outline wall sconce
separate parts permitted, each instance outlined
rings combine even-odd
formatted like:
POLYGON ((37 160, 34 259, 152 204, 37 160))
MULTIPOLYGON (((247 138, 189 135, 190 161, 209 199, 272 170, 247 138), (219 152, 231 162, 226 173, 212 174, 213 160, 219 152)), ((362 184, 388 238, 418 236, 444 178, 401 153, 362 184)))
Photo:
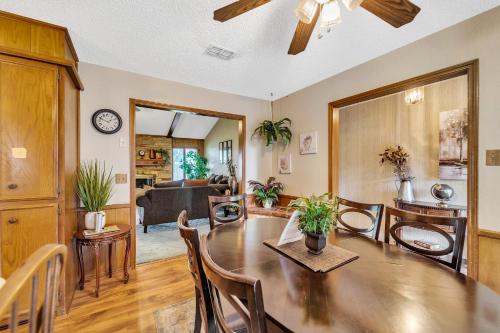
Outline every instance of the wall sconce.
POLYGON ((424 88, 422 87, 417 87, 419 88, 415 88, 408 90, 405 91, 405 101, 407 104, 411 104, 413 105, 418 104, 424 100, 424 88))

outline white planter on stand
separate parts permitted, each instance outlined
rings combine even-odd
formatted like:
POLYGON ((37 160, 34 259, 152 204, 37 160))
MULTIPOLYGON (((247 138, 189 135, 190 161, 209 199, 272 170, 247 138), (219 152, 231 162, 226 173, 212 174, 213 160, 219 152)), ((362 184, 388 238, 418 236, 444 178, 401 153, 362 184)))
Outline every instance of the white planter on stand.
POLYGON ((271 199, 267 199, 263 201, 263 204, 264 208, 269 209, 273 207, 273 201, 271 199))
MULTIPOLYGON (((85 215, 85 229, 90 230, 95 230, 95 226, 96 218, 98 212, 91 212, 87 212, 85 215)), ((103 221, 102 227, 104 227, 106 222, 106 215, 104 211, 99 212, 99 213, 103 215, 102 219, 102 223, 103 221)))

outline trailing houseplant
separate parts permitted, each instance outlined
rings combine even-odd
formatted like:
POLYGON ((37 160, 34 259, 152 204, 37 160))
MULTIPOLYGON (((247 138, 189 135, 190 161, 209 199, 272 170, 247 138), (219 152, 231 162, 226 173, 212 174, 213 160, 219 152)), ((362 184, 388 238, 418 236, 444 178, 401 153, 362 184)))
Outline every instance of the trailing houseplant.
POLYGON ((399 187, 396 183, 396 187, 398 191, 398 199, 410 202, 412 202, 415 200, 414 195, 412 184, 411 182, 413 179, 410 174, 409 161, 410 156, 401 145, 396 146, 391 146, 386 148, 383 153, 379 154, 380 158, 380 165, 388 164, 392 166, 394 175, 396 176, 399 182, 399 187))
POLYGON ((264 138, 266 142, 266 146, 273 144, 280 141, 286 145, 290 144, 292 137, 292 133, 290 128, 291 124, 291 120, 288 118, 283 118, 282 120, 275 122, 271 120, 266 120, 259 124, 259 126, 253 131, 252 137, 258 135, 263 138, 264 138))
POLYGON ((338 202, 337 198, 333 199, 329 198, 330 193, 326 193, 319 196, 313 195, 309 197, 300 197, 290 202, 288 206, 289 209, 293 209, 299 213, 298 220, 298 228, 306 235, 305 244, 311 254, 320 254, 326 245, 326 237, 332 228, 336 226, 338 211, 338 202))
POLYGON ((184 172, 187 179, 203 179, 207 178, 210 170, 207 165, 208 163, 208 159, 202 156, 195 151, 189 151, 186 155, 186 157, 180 167, 184 172))
POLYGON ((113 185, 112 168, 108 171, 105 164, 95 160, 81 163, 77 175, 77 192, 79 197, 87 211, 88 211, 85 216, 85 225, 86 229, 94 229, 96 214, 99 213, 103 214, 103 227, 105 223, 105 215, 103 210, 112 195, 113 185))
POLYGON ((264 206, 264 208, 271 208, 278 200, 278 196, 284 189, 284 184, 280 182, 276 181, 275 177, 269 177, 266 183, 264 184, 260 182, 253 180, 248 181, 250 189, 252 190, 256 197, 256 201, 264 206))

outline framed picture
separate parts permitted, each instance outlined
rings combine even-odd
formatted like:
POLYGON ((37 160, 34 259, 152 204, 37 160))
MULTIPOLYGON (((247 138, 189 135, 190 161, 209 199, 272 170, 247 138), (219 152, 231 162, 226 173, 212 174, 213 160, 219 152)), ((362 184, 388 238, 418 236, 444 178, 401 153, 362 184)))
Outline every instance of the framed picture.
POLYGON ((292 167, 291 154, 283 154, 278 156, 278 165, 279 173, 282 174, 291 174, 292 172, 292 167))
POLYGON ((315 132, 300 133, 299 149, 299 151, 301 155, 312 154, 316 154, 317 152, 317 132, 315 131, 315 132))
POLYGON ((223 164, 227 163, 227 161, 232 160, 232 140, 227 140, 225 141, 219 142, 219 151, 220 163, 223 164))
POLYGON ((444 111, 440 112, 440 133, 439 138, 440 142, 439 155, 439 178, 445 180, 467 180, 468 168, 467 169, 468 125, 468 114, 467 109, 456 109, 458 110, 444 111))

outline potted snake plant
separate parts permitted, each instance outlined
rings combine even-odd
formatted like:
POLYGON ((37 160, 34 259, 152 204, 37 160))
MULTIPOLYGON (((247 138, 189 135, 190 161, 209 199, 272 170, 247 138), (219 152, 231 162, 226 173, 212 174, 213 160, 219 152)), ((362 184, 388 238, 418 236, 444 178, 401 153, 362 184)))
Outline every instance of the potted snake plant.
POLYGON ((289 209, 293 209, 299 213, 299 218, 298 229, 306 235, 305 240, 305 244, 309 252, 316 255, 321 254, 326 244, 326 238, 331 229, 336 226, 338 211, 338 202, 337 198, 333 199, 329 198, 330 193, 326 193, 319 196, 313 195, 309 197, 300 197, 290 202, 288 206, 289 209))
POLYGON ((84 162, 80 165, 77 176, 77 192, 80 199, 87 212, 85 216, 85 229, 95 229, 95 222, 97 213, 103 214, 102 222, 103 222, 102 226, 105 226, 105 214, 103 210, 112 195, 113 183, 112 170, 107 171, 106 165, 94 160, 95 161, 84 162))

